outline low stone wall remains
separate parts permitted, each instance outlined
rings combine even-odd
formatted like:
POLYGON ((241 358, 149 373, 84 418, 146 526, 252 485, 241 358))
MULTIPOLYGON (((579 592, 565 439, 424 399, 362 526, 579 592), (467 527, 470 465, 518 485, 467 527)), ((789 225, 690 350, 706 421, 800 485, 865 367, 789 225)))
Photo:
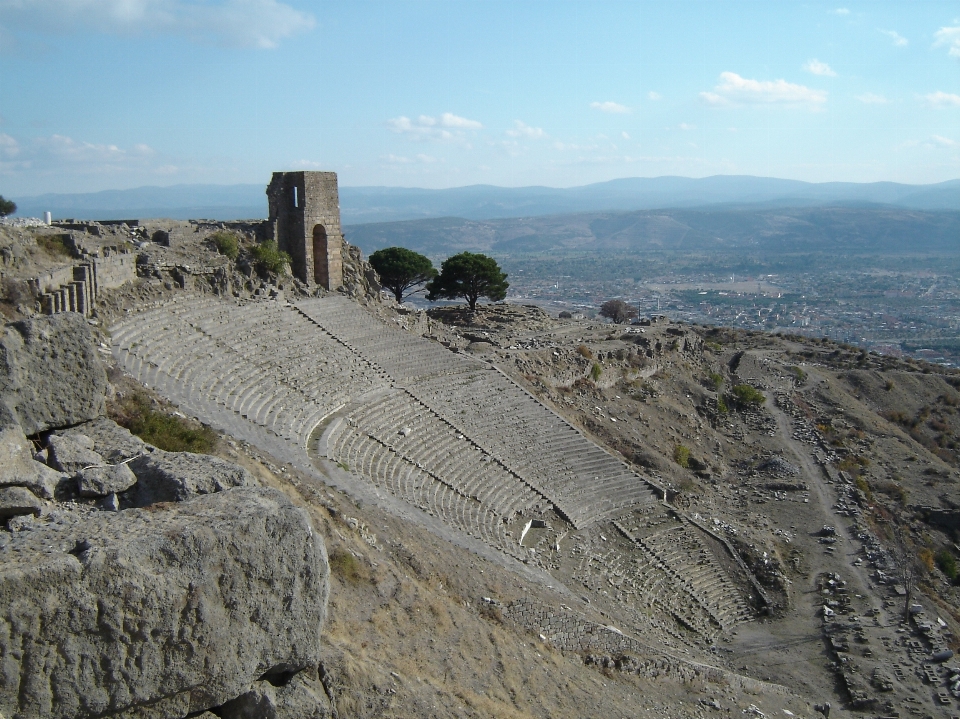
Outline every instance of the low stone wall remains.
POLYGON ((32 281, 35 291, 40 297, 40 309, 42 313, 49 315, 65 312, 77 312, 89 317, 92 313, 100 290, 115 288, 135 279, 137 275, 135 253, 112 253, 104 257, 89 257, 77 265, 58 269, 42 274, 32 281))

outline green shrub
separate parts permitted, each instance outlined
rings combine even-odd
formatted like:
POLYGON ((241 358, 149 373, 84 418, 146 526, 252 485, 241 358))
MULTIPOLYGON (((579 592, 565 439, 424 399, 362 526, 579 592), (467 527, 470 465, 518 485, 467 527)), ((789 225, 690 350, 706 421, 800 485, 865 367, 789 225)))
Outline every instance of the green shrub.
POLYGON ((218 252, 232 260, 236 260, 239 255, 239 238, 234 233, 221 230, 213 234, 210 239, 212 240, 218 252))
POLYGON ((877 481, 871 483, 871 487, 880 493, 885 494, 898 502, 902 505, 905 505, 907 500, 907 492, 901 485, 894 481, 877 481))
POLYGON ((278 249, 276 242, 272 240, 269 240, 254 246, 251 250, 251 255, 262 270, 278 274, 282 274, 291 261, 290 255, 278 249))
POLYGON ((674 461, 683 468, 688 468, 690 464, 690 449, 682 445, 676 445, 674 448, 674 461))
POLYGON ((215 449, 217 442, 217 434, 209 427, 204 425, 199 428, 182 418, 156 411, 151 407, 149 398, 143 394, 136 394, 123 399, 119 404, 112 407, 110 413, 113 419, 146 442, 166 451, 177 452, 210 453, 215 449))
POLYGON ((909 415, 902 411, 894 410, 881 412, 881 416, 889 421, 906 426, 909 426, 911 422, 909 415))
POLYGON ((766 397, 760 391, 748 384, 741 384, 733 387, 732 392, 737 402, 742 405, 761 405, 766 401, 766 397))
POLYGON ((343 580, 354 584, 360 582, 364 577, 361 564, 353 554, 343 549, 338 548, 332 551, 329 556, 329 564, 331 571, 343 580))
POLYGON ((936 563, 945 576, 955 582, 958 580, 958 572, 956 559, 952 553, 947 549, 942 549, 936 553, 935 558, 936 563))
POLYGON ((601 376, 603 371, 601 366, 595 362, 591 368, 590 377, 594 382, 598 381, 601 376))
POLYGON ((720 413, 725 414, 729 411, 729 409, 723 397, 718 395, 717 402, 717 409, 720 413))
POLYGON ((861 474, 864 468, 870 465, 870 460, 866 457, 860 456, 848 455, 841 460, 838 465, 839 470, 855 475, 861 474))
POLYGON ((715 387, 715 391, 719 391, 723 384, 724 380, 723 376, 721 374, 714 372, 708 373, 708 379, 710 383, 715 387))
POLYGON ((36 236, 37 245, 45 252, 53 258, 68 258, 73 256, 73 250, 67 243, 65 236, 61 235, 48 235, 44 234, 36 236))

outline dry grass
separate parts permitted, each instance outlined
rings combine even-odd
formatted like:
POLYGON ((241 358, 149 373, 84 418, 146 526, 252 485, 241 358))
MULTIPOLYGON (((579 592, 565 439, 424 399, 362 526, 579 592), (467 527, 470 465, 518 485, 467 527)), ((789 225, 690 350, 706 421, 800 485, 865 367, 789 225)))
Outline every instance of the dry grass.
POLYGON ((148 443, 166 451, 177 452, 211 453, 216 450, 218 439, 217 433, 208 426, 198 424, 177 416, 156 410, 147 394, 137 392, 108 404, 108 415, 115 421, 148 443))

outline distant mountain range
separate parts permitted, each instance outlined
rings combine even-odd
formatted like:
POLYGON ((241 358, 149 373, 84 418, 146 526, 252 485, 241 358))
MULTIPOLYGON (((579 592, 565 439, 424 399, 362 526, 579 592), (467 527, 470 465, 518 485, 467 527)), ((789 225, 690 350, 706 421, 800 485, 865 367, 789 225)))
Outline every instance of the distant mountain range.
MULTIPOLYGON (((830 205, 895 207, 917 210, 960 210, 960 179, 931 185, 908 185, 889 182, 869 183, 816 183, 748 176, 716 176, 698 179, 668 176, 653 178, 626 178, 572 188, 528 187, 510 188, 482 185, 437 190, 414 188, 378 187, 340 187, 342 223, 346 225, 444 217, 456 217, 472 220, 539 216, 567 213, 627 211, 680 208, 716 208, 761 210, 777 207, 809 207, 830 205)), ((19 216, 40 216, 48 210, 57 218, 110 219, 159 217, 225 219, 250 219, 266 217, 265 185, 236 185, 179 185, 168 187, 148 187, 80 194, 48 194, 30 197, 12 197, 17 203, 19 216)))
POLYGON ((690 253, 733 252, 754 252, 769 255, 805 253, 851 254, 960 253, 960 210, 925 211, 886 206, 833 206, 826 207, 670 209, 627 212, 581 213, 535 217, 476 220, 446 218, 354 225, 345 230, 347 240, 369 253, 386 246, 400 245, 438 259, 463 250, 487 252, 497 255, 544 253, 557 254, 587 252, 618 254, 653 251, 677 251, 690 253))

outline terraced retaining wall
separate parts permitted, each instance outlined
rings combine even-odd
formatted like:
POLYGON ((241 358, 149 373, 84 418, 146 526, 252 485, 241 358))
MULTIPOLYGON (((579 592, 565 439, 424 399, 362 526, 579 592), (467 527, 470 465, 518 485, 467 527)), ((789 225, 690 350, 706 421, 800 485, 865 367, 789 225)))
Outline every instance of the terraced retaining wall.
POLYGON ((43 313, 49 315, 67 311, 80 313, 86 316, 91 316, 99 290, 118 287, 136 278, 136 256, 132 253, 118 253, 103 257, 92 257, 76 265, 51 271, 39 276, 32 282, 34 289, 40 296, 40 308, 43 313))

